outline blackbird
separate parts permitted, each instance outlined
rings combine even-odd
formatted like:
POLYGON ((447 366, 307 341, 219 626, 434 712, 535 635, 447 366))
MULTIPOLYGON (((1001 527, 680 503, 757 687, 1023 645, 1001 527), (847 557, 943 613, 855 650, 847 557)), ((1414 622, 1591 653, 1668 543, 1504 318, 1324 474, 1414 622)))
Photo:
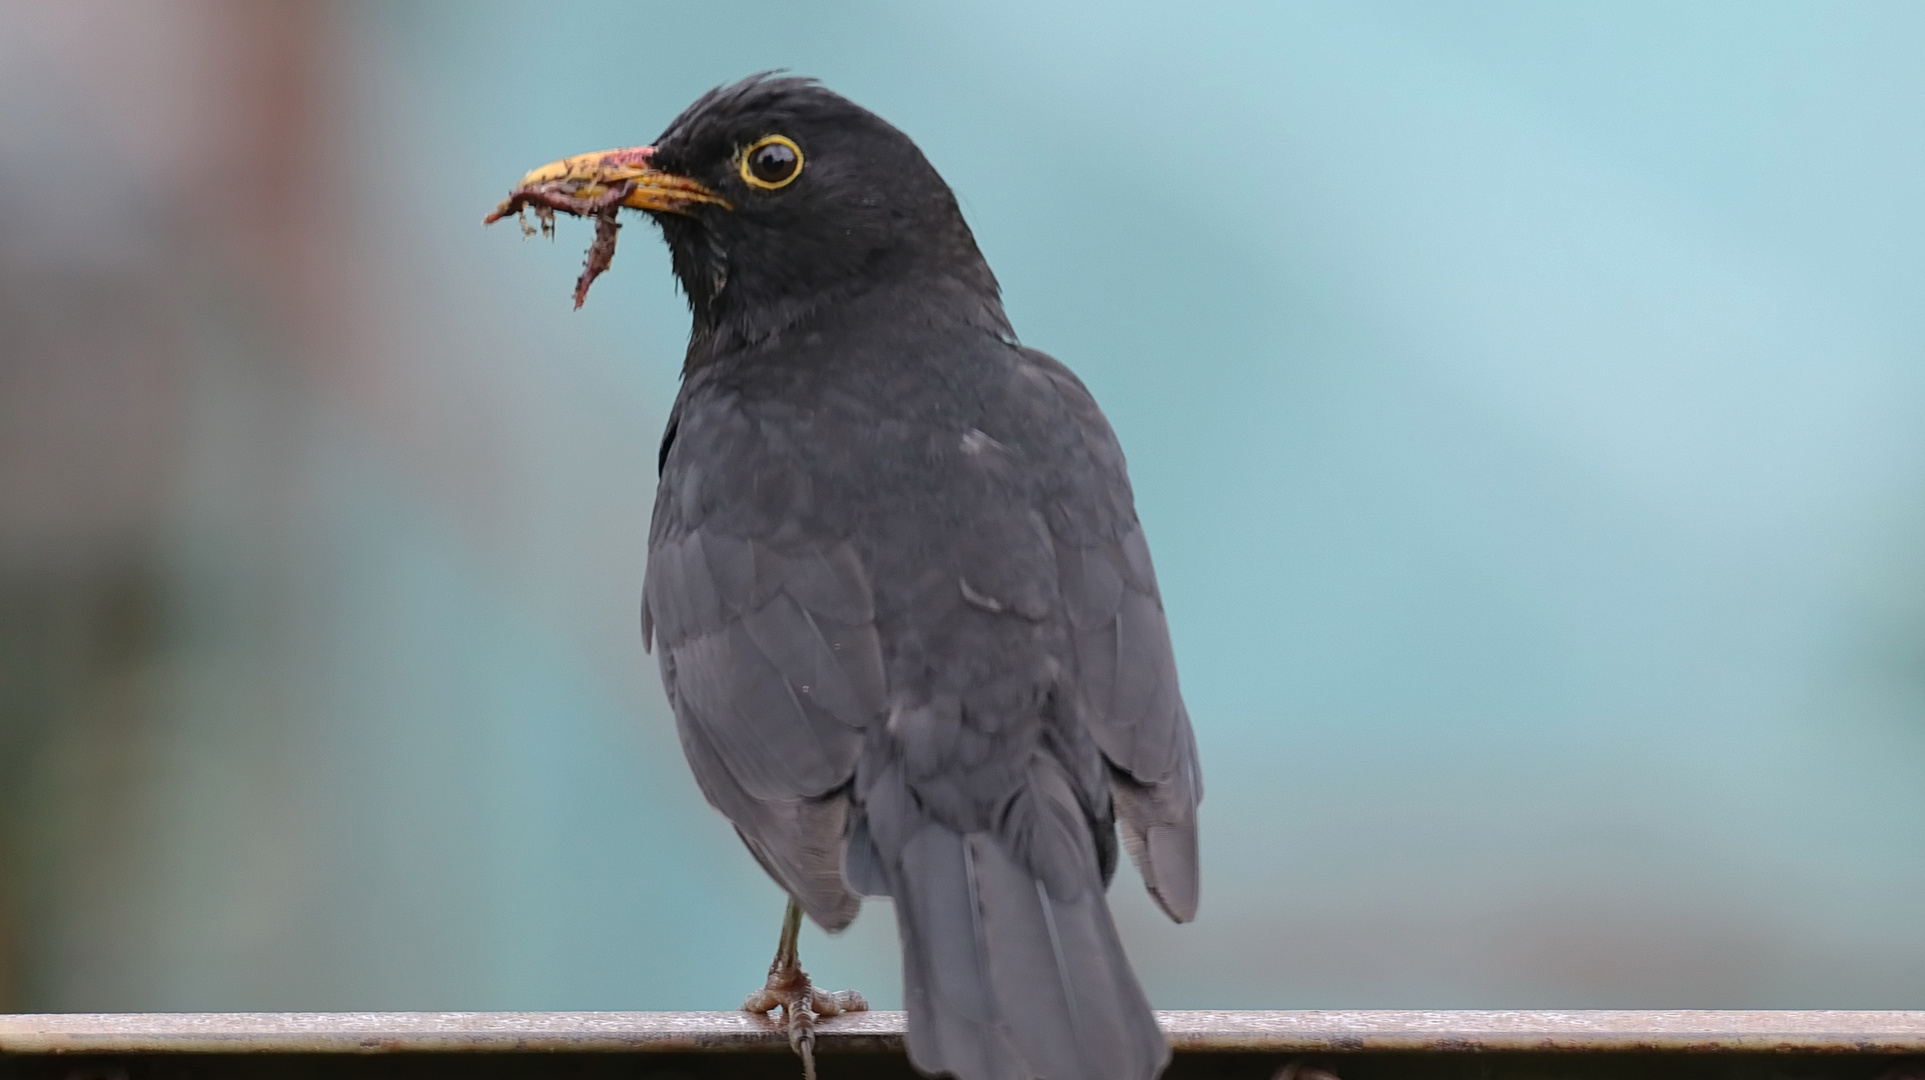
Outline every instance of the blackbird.
POLYGON ((893 897, 901 945, 910 1060, 919 1071, 971 1080, 1149 1080, 1169 1061, 1169 1050, 1123 951, 1104 896, 1117 861, 1117 829, 1158 905, 1179 923, 1194 917, 1199 881, 1196 815, 1202 783, 1157 585, 1116 437, 1083 383, 1063 364, 1016 341, 998 287, 948 186, 903 132, 812 80, 763 74, 703 94, 651 146, 581 155, 533 170, 489 220, 528 206, 596 217, 599 233, 576 298, 612 256, 618 207, 644 209, 659 223, 694 318, 681 383, 661 445, 642 614, 687 757, 702 791, 791 898, 769 983, 745 1007, 783 1011, 810 1073, 813 1016, 862 1007, 859 995, 814 989, 795 958, 801 911, 831 932, 849 925, 865 895, 893 897))

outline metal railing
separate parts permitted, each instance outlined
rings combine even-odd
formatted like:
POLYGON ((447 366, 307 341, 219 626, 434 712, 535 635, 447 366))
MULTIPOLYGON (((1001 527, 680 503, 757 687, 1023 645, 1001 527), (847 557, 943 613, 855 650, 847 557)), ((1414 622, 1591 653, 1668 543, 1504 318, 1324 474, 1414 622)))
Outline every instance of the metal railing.
MULTIPOLYGON (((137 1080, 144 1076, 454 1076, 800 1076, 781 1030, 764 1018, 733 1012, 38 1014, 0 1016, 0 1078, 52 1076, 70 1080, 137 1080)), ((1177 1054, 1168 1076, 1270 1078, 1319 1068, 1347 1080, 1400 1076, 1506 1077, 1595 1076, 1838 1077, 1925 1080, 1925 1011, 1177 1011, 1158 1014, 1177 1054)), ((879 1011, 821 1021, 816 1044, 824 1078, 912 1076, 903 1053, 903 1013, 879 1011)))

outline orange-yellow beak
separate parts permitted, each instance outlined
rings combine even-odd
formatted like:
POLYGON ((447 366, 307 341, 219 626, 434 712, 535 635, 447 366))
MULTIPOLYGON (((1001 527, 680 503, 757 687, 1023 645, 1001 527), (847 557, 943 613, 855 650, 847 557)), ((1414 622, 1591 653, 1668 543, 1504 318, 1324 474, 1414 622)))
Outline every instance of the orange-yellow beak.
POLYGON ((732 210, 727 201, 695 180, 651 167, 654 148, 645 146, 574 155, 528 171, 508 197, 484 221, 491 223, 532 204, 587 216, 622 207, 687 214, 697 204, 714 204, 732 210))

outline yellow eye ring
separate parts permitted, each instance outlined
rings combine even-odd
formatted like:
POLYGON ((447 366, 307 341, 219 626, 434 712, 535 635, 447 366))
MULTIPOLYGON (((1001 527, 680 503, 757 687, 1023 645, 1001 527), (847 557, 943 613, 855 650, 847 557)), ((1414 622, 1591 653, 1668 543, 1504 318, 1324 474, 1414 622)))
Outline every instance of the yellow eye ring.
POLYGON ((743 181, 752 187, 764 190, 776 190, 793 182, 801 173, 804 160, 801 149, 793 140, 781 135, 767 135, 747 147, 740 157, 739 171, 743 181))

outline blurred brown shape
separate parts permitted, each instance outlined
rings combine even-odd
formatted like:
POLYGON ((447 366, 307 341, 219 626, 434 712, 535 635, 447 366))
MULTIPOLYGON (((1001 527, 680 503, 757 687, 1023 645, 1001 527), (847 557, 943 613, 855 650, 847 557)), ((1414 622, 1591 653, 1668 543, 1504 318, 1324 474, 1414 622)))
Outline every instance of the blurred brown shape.
POLYGON ((162 0, 141 4, 60 1, 0 5, 0 91, 15 107, 0 111, 0 198, 17 211, 0 237, 0 1011, 44 1006, 51 914, 94 904, 115 890, 141 830, 136 797, 160 708, 171 605, 162 561, 171 497, 187 435, 186 400, 197 297, 211 290, 240 294, 247 309, 269 313, 268 335, 292 345, 306 335, 323 272, 304 198, 326 141, 312 89, 317 62, 330 46, 322 5, 302 1, 162 0))

